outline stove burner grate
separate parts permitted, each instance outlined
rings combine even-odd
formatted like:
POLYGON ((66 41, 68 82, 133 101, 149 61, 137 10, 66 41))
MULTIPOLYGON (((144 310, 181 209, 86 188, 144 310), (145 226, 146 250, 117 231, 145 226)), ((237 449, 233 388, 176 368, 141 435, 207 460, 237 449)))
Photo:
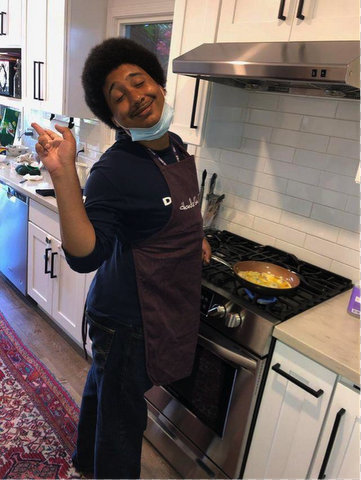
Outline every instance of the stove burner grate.
POLYGON ((268 245, 263 245, 226 231, 212 230, 206 230, 206 236, 212 248, 212 252, 218 256, 223 258, 231 265, 244 260, 254 260, 274 263, 295 272, 302 280, 294 295, 285 297, 281 296, 275 297, 270 301, 259 301, 260 297, 249 289, 248 290, 236 280, 232 269, 215 261, 211 261, 210 265, 203 267, 203 278, 210 283, 223 290, 225 294, 238 298, 240 303, 244 306, 251 305, 262 315, 262 311, 276 320, 284 321, 352 287, 351 280, 301 260, 294 255, 268 245))

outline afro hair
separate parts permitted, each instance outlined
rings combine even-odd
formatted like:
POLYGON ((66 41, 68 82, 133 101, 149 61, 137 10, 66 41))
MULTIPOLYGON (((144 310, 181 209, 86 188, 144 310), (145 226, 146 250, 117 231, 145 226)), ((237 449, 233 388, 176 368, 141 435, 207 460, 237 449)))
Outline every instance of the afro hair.
POLYGON ((90 52, 85 62, 82 74, 82 83, 84 90, 86 103, 95 116, 112 128, 116 128, 113 123, 112 118, 112 114, 106 102, 103 91, 103 87, 106 79, 109 73, 125 63, 137 65, 145 71, 160 85, 164 88, 166 82, 164 72, 156 55, 151 52, 144 47, 129 39, 117 37, 118 38, 110 38, 95 46, 90 52))

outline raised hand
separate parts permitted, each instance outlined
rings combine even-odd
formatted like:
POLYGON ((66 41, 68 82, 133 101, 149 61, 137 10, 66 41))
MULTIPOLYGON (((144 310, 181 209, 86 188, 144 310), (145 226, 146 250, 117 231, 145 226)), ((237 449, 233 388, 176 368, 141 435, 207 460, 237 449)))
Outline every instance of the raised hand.
POLYGON ((41 126, 36 123, 31 124, 39 136, 35 147, 36 151, 42 162, 51 175, 63 174, 69 167, 75 168, 74 167, 76 156, 76 141, 69 128, 58 125, 55 125, 56 130, 62 135, 59 135, 51 130, 42 128, 41 126))

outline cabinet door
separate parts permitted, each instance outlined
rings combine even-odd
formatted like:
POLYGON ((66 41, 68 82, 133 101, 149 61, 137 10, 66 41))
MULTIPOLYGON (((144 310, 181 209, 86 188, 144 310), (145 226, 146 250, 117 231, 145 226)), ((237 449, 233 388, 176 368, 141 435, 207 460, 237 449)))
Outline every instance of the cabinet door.
POLYGON ((338 40, 346 41, 347 40, 359 40, 360 36, 360 8, 358 0, 344 0, 340 1, 320 0, 304 0, 302 12, 304 19, 302 20, 295 17, 290 36, 290 41, 315 41, 338 40))
POLYGON ((22 43, 22 4, 22 0, 0 0, 0 48, 5 47, 21 47, 22 43))
POLYGON ((48 313, 51 314, 52 308, 52 299, 53 291, 50 276, 50 255, 52 244, 52 238, 43 230, 29 221, 28 230, 28 289, 27 293, 48 313))
POLYGON ((217 42, 259 42, 288 41, 293 20, 296 0, 285 0, 283 9, 281 8, 282 0, 255 0, 251 1, 243 0, 223 0, 222 5, 217 36, 217 42), (280 13, 283 14, 284 19, 278 19, 280 13))
POLYGON ((184 142, 199 146, 202 142, 203 128, 205 121, 205 115, 207 99, 207 94, 209 86, 207 81, 200 81, 194 121, 191 127, 191 122, 196 80, 193 78, 173 73, 172 60, 182 54, 204 43, 213 43, 215 39, 220 0, 205 0, 201 2, 196 2, 192 0, 175 0, 172 35, 170 51, 170 60, 167 79, 167 101, 176 109, 171 130, 181 136, 184 142))
POLYGON ((27 9, 27 34, 26 38, 27 52, 26 98, 31 107, 38 109, 42 109, 47 98, 47 58, 46 54, 47 30, 47 10, 48 4, 47 0, 28 0, 27 9))
POLYGON ((359 478, 360 452, 360 394, 356 389, 348 387, 339 382, 337 385, 327 418, 311 473, 310 478, 342 479, 353 478, 359 478))
POLYGON ((84 305, 85 275, 77 273, 70 268, 67 263, 60 242, 56 240, 52 244, 52 250, 51 254, 54 258, 53 265, 53 293, 52 316, 66 332, 72 336, 77 342, 81 343, 81 327, 84 305))
POLYGON ((334 373, 289 347, 277 341, 260 407, 244 476, 246 478, 305 478, 309 469, 336 377, 334 373), (304 385, 317 392, 318 398, 304 389, 304 385), (290 376, 290 380, 282 376, 283 372, 290 376), (294 383, 295 379, 300 385, 294 383))

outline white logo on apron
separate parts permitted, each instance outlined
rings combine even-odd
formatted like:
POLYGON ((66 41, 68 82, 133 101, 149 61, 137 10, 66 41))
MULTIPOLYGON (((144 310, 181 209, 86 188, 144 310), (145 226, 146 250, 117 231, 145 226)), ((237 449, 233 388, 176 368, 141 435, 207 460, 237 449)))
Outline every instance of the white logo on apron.
POLYGON ((172 201, 171 197, 165 197, 162 199, 165 206, 167 206, 171 204, 172 202, 172 201))
POLYGON ((193 196, 193 199, 189 198, 189 203, 187 204, 184 203, 186 202, 182 202, 180 207, 178 208, 181 210, 187 210, 193 208, 197 205, 199 204, 198 196, 193 196))

